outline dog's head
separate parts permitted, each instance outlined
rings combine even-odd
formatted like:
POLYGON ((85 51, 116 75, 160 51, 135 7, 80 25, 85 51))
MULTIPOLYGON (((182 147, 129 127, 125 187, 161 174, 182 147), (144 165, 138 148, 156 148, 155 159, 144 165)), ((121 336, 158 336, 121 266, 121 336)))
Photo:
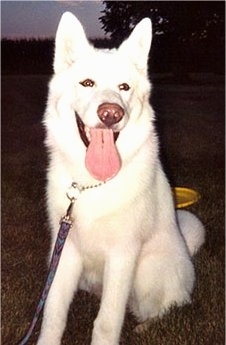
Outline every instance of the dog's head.
POLYGON ((55 48, 53 88, 59 93, 58 106, 66 122, 66 113, 73 112, 73 120, 76 125, 82 143, 87 150, 86 159, 86 168, 98 179, 105 180, 114 176, 120 168, 122 151, 117 155, 120 150, 118 142, 123 141, 121 133, 126 132, 126 128, 135 125, 139 129, 138 120, 142 113, 144 105, 148 102, 150 90, 150 84, 147 77, 147 63, 151 42, 151 21, 147 18, 143 19, 135 28, 128 39, 124 41, 118 49, 107 50, 94 48, 87 39, 82 26, 76 17, 67 11, 62 17, 57 30, 55 48), (114 165, 114 167, 109 167, 105 173, 100 165, 114 165))

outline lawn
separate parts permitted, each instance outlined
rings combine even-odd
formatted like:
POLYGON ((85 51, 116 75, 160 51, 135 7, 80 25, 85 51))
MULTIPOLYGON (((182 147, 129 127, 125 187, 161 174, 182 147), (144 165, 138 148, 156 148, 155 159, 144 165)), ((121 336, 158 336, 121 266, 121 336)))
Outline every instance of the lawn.
MULTIPOLYGON (((191 305, 173 309, 161 320, 153 320, 148 331, 141 335, 136 335, 132 330, 136 324, 134 319, 128 312, 125 319, 120 345, 224 345, 224 242, 224 96, 224 83, 203 81, 181 85, 157 80, 153 88, 152 101, 156 114, 156 122, 161 142, 161 157, 172 185, 192 187, 198 190, 201 195, 201 200, 189 209, 201 218, 206 228, 206 242, 194 259, 197 277, 191 305)), ((46 258, 50 242, 45 205, 45 175, 47 156, 43 143, 44 133, 41 121, 46 101, 48 76, 4 76, 2 82, 2 262, 2 345, 12 345, 17 343, 26 330, 33 316, 38 299, 43 287, 47 271, 46 258)), ((67 328, 63 340, 63 345, 90 345, 93 322, 98 311, 99 303, 98 299, 80 291, 75 297, 69 313, 67 328)), ((40 328, 40 320, 31 339, 30 344, 35 344, 40 328)))

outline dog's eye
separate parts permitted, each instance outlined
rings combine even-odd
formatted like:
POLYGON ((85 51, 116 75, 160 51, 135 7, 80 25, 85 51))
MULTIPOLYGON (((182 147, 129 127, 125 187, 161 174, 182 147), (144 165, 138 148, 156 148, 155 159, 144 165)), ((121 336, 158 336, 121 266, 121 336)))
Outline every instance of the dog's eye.
POLYGON ((119 85, 119 90, 122 90, 127 91, 131 88, 130 87, 127 83, 123 83, 119 85))
POLYGON ((85 79, 85 80, 80 82, 81 85, 85 87, 93 87, 95 83, 94 82, 93 80, 89 79, 85 79))

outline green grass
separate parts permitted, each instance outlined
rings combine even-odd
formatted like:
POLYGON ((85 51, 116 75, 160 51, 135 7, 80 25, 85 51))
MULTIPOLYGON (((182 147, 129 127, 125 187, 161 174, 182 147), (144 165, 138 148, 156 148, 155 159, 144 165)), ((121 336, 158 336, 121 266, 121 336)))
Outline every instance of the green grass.
MULTIPOLYGON (((127 312, 120 344, 125 345, 224 345, 224 339, 224 84, 177 85, 160 83, 154 87, 152 102, 155 108, 161 144, 161 156, 172 185, 193 187, 199 191, 202 197, 200 202, 190 208, 201 218, 205 225, 207 234, 206 243, 194 259, 197 277, 191 305, 173 309, 161 320, 153 320, 148 331, 140 336, 131 331, 136 323, 132 316, 127 312)), ((49 246, 49 237, 47 219, 45 208, 45 173, 47 158, 43 143, 44 131, 41 122, 46 100, 48 76, 9 76, 2 78, 2 345, 16 344, 26 330, 31 320, 46 277, 46 258, 49 246)), ((99 301, 94 297, 80 291, 75 297, 70 310, 67 327, 63 341, 63 345, 90 345, 92 326, 99 307, 99 301)), ((35 345, 40 327, 40 321, 30 343, 35 345)))

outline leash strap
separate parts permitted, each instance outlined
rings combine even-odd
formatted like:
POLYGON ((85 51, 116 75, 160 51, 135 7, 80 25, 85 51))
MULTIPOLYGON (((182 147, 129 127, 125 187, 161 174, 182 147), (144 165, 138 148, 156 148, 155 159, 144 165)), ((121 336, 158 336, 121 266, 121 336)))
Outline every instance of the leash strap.
POLYGON ((58 233, 50 263, 49 271, 43 291, 38 304, 36 308, 35 314, 28 330, 26 334, 22 340, 17 345, 26 345, 31 335, 38 320, 40 313, 42 310, 47 297, 55 275, 60 258, 64 245, 70 229, 72 225, 72 220, 71 216, 72 210, 75 200, 75 198, 70 198, 71 201, 66 214, 61 220, 60 224, 60 228, 58 233))
POLYGON ((49 270, 45 285, 34 315, 33 319, 27 332, 23 339, 17 345, 26 345, 34 329, 44 305, 47 297, 55 275, 64 245, 70 229, 72 226, 73 220, 71 216, 74 203, 79 196, 81 192, 94 188, 101 186, 106 182, 104 181, 97 184, 89 185, 80 185, 75 182, 72 183, 68 193, 65 193, 70 201, 70 203, 65 216, 61 219, 60 223, 60 227, 55 244, 55 245, 51 259, 49 270))

